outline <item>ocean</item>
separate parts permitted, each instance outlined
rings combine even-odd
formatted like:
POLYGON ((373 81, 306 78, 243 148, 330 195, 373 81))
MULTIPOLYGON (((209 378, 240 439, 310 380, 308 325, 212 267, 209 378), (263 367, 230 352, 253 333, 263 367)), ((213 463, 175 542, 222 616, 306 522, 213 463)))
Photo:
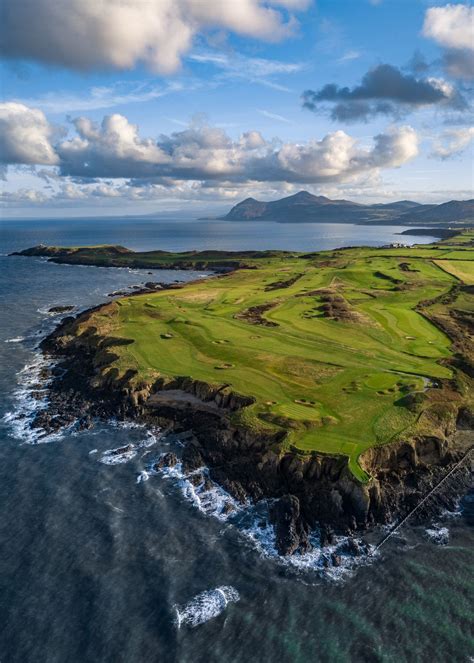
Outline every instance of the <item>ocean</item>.
POLYGON ((0 232, 0 507, 0 663, 241 663, 468 662, 474 660, 474 495, 467 495, 456 513, 446 514, 428 526, 406 526, 374 556, 325 574, 318 565, 318 550, 290 561, 277 557, 260 507, 247 506, 231 518, 217 517, 219 503, 229 498, 217 488, 200 495, 177 469, 159 474, 150 471, 151 463, 164 452, 179 449, 175 442, 160 438, 160 432, 105 421, 86 431, 69 430, 43 439, 30 430, 29 420, 41 403, 30 392, 43 365, 35 347, 60 319, 47 311, 53 306, 74 305, 77 311, 107 300, 107 293, 151 280, 168 281, 193 278, 204 274, 55 265, 40 258, 6 257, 9 252, 41 243, 63 245, 115 243, 134 249, 271 249, 312 250, 336 248, 344 245, 429 242, 431 237, 399 237, 397 228, 307 224, 237 223, 122 218, 97 220, 2 220, 0 232), (129 452, 118 456, 105 452, 129 445, 129 452))

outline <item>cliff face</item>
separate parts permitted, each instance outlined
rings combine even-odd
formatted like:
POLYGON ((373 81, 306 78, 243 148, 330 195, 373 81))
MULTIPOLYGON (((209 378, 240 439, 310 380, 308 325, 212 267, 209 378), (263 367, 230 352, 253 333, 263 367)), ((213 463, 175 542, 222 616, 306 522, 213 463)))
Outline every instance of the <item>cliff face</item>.
POLYGON ((90 311, 75 318, 68 318, 42 343, 43 350, 59 359, 66 372, 53 381, 50 392, 50 409, 38 415, 37 426, 54 428, 79 417, 79 425, 89 426, 93 416, 138 419, 179 431, 190 430, 194 433, 183 454, 183 462, 190 472, 204 464, 209 466, 212 478, 238 500, 272 498, 278 500, 271 513, 277 535, 279 553, 286 554, 307 547, 309 530, 320 524, 328 537, 333 529, 343 533, 363 530, 375 523, 387 523, 409 511, 465 453, 473 438, 456 440, 456 421, 472 422, 472 417, 462 405, 462 399, 451 399, 447 415, 442 417, 438 426, 432 426, 430 435, 421 435, 405 441, 370 449, 359 460, 371 478, 365 485, 357 481, 349 469, 347 457, 316 453, 302 454, 287 450, 282 443, 281 434, 251 430, 235 422, 235 413, 251 404, 253 399, 237 394, 225 385, 212 385, 186 377, 167 379, 160 377, 148 381, 140 380, 133 370, 121 375, 109 365, 115 360, 114 347, 128 340, 100 336, 95 328, 87 325, 90 311))

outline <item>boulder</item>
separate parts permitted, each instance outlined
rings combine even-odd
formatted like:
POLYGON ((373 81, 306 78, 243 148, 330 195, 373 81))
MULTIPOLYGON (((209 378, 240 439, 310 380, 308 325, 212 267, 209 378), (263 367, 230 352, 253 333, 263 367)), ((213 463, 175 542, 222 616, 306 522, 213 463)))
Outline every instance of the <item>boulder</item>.
POLYGON ((189 444, 191 445, 186 446, 183 453, 182 460, 183 470, 184 474, 188 474, 204 466, 204 462, 202 456, 198 449, 193 444, 189 444))
POLYGON ((274 526, 275 530, 277 551, 281 555, 288 555, 292 554, 299 549, 306 550, 309 546, 306 529, 303 524, 300 512, 300 504, 298 498, 293 495, 285 495, 275 502, 270 511, 270 519, 274 526))
POLYGON ((171 468, 177 465, 178 460, 176 456, 173 452, 167 452, 160 457, 153 467, 154 470, 159 470, 169 466, 171 468))

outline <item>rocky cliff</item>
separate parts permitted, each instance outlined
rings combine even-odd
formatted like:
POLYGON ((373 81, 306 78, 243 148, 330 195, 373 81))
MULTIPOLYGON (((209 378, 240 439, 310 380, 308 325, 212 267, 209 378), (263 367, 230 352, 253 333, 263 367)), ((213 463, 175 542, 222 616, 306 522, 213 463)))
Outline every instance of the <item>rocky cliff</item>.
MULTIPOLYGON (((224 384, 212 385, 186 377, 143 380, 133 370, 121 375, 111 365, 116 358, 113 347, 129 341, 100 335, 90 321, 94 310, 64 320, 42 344, 43 351, 59 360, 55 378, 50 387, 49 409, 39 412, 35 425, 49 430, 59 428, 77 419, 80 427, 89 426, 93 417, 137 419, 178 431, 193 431, 183 455, 183 462, 189 471, 205 464, 210 467, 211 477, 238 500, 272 498, 277 500, 271 511, 280 553, 289 554, 308 547, 308 532, 317 525, 323 526, 323 538, 331 538, 332 532, 347 533, 364 530, 376 523, 387 523, 411 510, 422 498, 466 452, 473 443, 472 435, 458 437, 457 427, 469 428, 472 423, 472 414, 451 384, 438 386, 434 404, 423 416, 434 418, 429 427, 430 433, 368 450, 359 460, 371 479, 366 483, 360 483, 349 470, 347 457, 314 453, 305 454, 287 449, 280 433, 256 431, 236 422, 235 414, 252 403, 252 399, 236 393, 224 384)), ((457 325, 458 362, 463 347, 459 337, 459 320, 449 317, 450 323, 457 325)))

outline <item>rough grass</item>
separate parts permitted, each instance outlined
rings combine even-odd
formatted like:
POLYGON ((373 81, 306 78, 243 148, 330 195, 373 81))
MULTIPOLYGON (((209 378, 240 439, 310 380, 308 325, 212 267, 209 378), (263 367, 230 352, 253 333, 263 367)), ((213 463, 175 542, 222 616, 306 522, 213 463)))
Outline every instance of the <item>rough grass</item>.
POLYGON ((468 285, 474 285, 474 262, 465 260, 450 261, 446 260, 436 260, 435 263, 444 270, 453 275, 468 285))
POLYGON ((240 415, 250 427, 281 427, 288 433, 287 442, 303 452, 315 451, 348 455, 351 471, 362 481, 365 476, 357 461, 360 454, 371 446, 387 443, 416 424, 417 415, 398 403, 410 392, 422 392, 427 379, 450 378, 452 370, 440 361, 450 356, 450 340, 415 309, 419 302, 446 293, 458 279, 473 276, 474 251, 464 240, 461 262, 436 259, 444 253, 452 254, 457 245, 406 248, 386 250, 363 248, 313 254, 305 258, 288 254, 274 257, 266 255, 255 260, 256 269, 243 269, 225 276, 190 284, 182 288, 120 299, 105 316, 94 316, 98 328, 135 342, 115 348, 118 370, 137 369, 140 375, 188 376, 209 382, 229 384, 236 392, 255 397, 256 403, 240 415), (340 295, 357 315, 348 321, 328 318, 321 313, 321 288, 340 295), (276 325, 250 324, 241 313, 253 307, 263 307, 262 317, 276 325), (268 285, 280 281, 288 284, 286 288, 268 289, 268 285), (408 261, 410 270, 399 267, 408 261))

